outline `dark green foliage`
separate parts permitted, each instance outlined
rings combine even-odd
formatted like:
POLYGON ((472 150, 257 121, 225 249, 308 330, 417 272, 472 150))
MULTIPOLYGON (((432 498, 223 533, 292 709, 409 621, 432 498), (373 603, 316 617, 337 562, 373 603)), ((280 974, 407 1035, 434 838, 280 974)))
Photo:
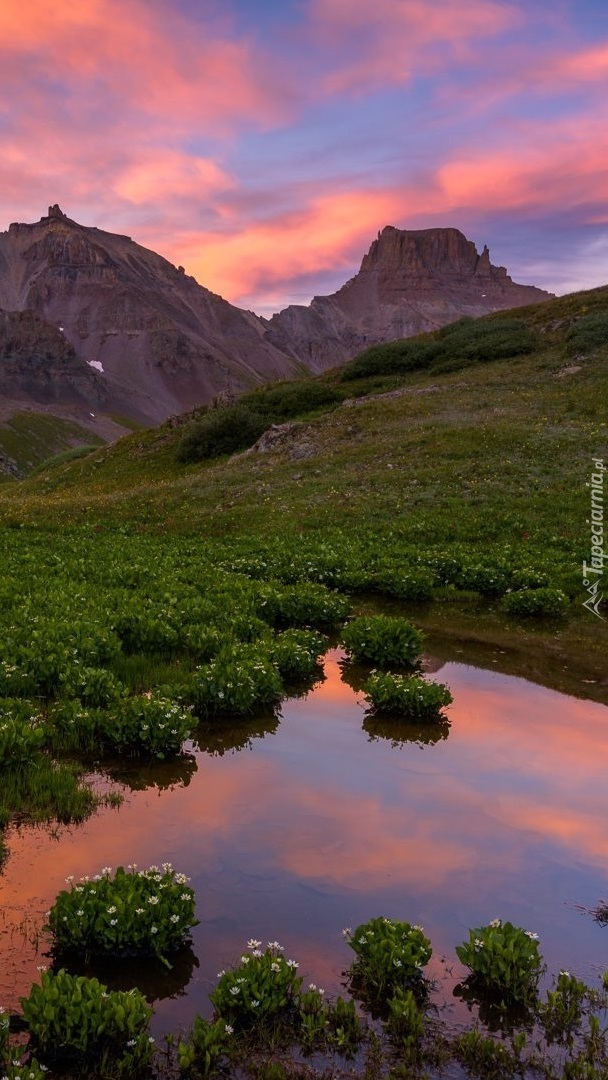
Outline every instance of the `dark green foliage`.
POLYGON ((243 396, 238 403, 245 405, 253 411, 267 418, 270 423, 280 422, 339 403, 345 396, 335 388, 312 379, 307 379, 271 385, 243 396))
POLYGON ((608 312, 604 312, 581 317, 571 326, 566 334, 566 351, 569 356, 574 356, 578 354, 587 354, 603 346, 608 346, 608 312))
POLYGON ((537 347, 537 336, 521 319, 511 318, 496 320, 463 320, 446 328, 432 370, 436 372, 460 369, 474 363, 505 359, 530 353, 537 347))
POLYGON ((48 928, 53 936, 54 949, 58 953, 74 953, 84 957, 99 954, 124 955, 146 955, 163 960, 183 945, 192 926, 196 925, 194 893, 185 875, 174 872, 170 864, 165 863, 161 869, 155 866, 137 872, 133 866, 128 873, 123 867, 118 867, 113 878, 108 867, 91 879, 84 878, 59 893, 49 913, 48 928))
POLYGON ((128 1076, 152 1061, 153 1048, 147 1032, 152 1010, 139 990, 110 992, 96 979, 70 975, 63 969, 56 973, 48 971, 42 974, 41 984, 32 986, 29 996, 20 1000, 33 1043, 48 1060, 71 1061, 74 1066, 89 1064, 92 1072, 102 1065, 103 1076, 128 1076))
POLYGON ((424 339, 403 339, 385 344, 370 347, 352 360, 343 368, 340 377, 342 381, 350 381, 371 376, 399 374, 423 368, 428 368, 440 352, 438 343, 424 339))
POLYGON ((178 447, 177 454, 178 460, 183 463, 193 463, 227 454, 231 454, 249 447, 259 438, 269 425, 268 418, 243 404, 238 403, 233 405, 209 410, 200 420, 194 422, 186 431, 178 447))
POLYGON ((191 424, 182 438, 177 451, 178 460, 184 463, 192 463, 240 451, 250 447, 270 426, 319 409, 335 405, 343 399, 343 395, 336 389, 312 379, 267 386, 248 394, 233 404, 210 409, 199 419, 191 424))
POLYGON ((382 668, 394 668, 411 667, 419 658, 422 650, 423 636, 409 621, 401 617, 378 615, 374 616, 363 616, 353 619, 342 631, 342 642, 354 661, 373 664, 382 668))
POLYGON ((537 338, 534 332, 519 318, 485 320, 463 319, 443 328, 432 340, 428 336, 401 340, 372 347, 366 350, 346 365, 341 374, 341 380, 346 381, 373 376, 399 374, 424 368, 436 372, 460 369, 474 363, 498 360, 530 353, 537 347, 537 338))
POLYGON ((569 605, 568 597, 561 590, 549 587, 523 589, 507 594, 502 601, 502 606, 509 614, 526 618, 561 618, 567 613, 569 605))

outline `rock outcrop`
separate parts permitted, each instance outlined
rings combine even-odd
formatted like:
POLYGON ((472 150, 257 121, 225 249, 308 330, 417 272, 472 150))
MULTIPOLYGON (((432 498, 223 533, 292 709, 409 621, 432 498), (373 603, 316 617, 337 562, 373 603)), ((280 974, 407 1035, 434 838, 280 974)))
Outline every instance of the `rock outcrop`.
POLYGON ((331 296, 315 297, 309 307, 290 306, 268 321, 234 306, 200 285, 181 268, 134 242, 130 237, 79 225, 53 203, 38 223, 13 223, 0 237, 0 393, 7 399, 79 407, 88 418, 89 411, 154 424, 204 403, 274 379, 295 377, 307 369, 316 372, 346 361, 367 345, 410 335, 445 324, 464 315, 476 315, 549 298, 542 290, 513 283, 505 269, 491 265, 487 248, 479 255, 474 245, 456 229, 434 229, 412 232, 385 227, 364 258, 359 273, 331 296))
POLYGON ((487 245, 479 255, 475 246, 459 230, 451 228, 410 231, 386 226, 364 256, 359 273, 332 295, 315 297, 309 306, 290 306, 267 321, 267 340, 317 372, 348 360, 368 346, 438 328, 465 315, 476 316, 550 299, 552 295, 537 288, 514 283, 504 267, 492 266, 487 245))
POLYGON ((102 398, 105 409, 152 425, 225 392, 248 388, 273 379, 294 377, 301 369, 300 364, 265 338, 265 323, 250 312, 242 311, 208 290, 159 255, 133 242, 129 237, 79 225, 54 204, 36 224, 13 223, 0 237, 0 308, 9 313, 21 312, 37 318, 42 341, 55 337, 55 378, 50 377, 51 364, 40 366, 39 345, 33 345, 29 382, 24 367, 25 355, 22 351, 19 370, 0 359, 0 386, 8 396, 19 397, 23 391, 34 400, 47 400, 51 382, 58 401, 72 398, 74 386, 62 373, 66 358, 58 344, 57 334, 70 346, 70 363, 90 375, 91 407, 98 407, 102 398))

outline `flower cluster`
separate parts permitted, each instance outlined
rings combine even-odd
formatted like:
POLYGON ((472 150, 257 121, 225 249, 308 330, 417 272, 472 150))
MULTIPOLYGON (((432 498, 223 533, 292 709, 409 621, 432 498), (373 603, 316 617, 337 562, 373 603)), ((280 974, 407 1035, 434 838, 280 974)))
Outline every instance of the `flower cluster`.
POLYGON ((55 952, 73 952, 83 955, 110 953, 117 955, 150 954, 163 959, 182 945, 189 935, 190 928, 196 924, 194 894, 185 875, 175 872, 168 862, 160 868, 154 866, 138 872, 133 864, 128 870, 119 866, 112 878, 112 867, 106 867, 92 878, 84 877, 75 885, 72 878, 67 879, 68 889, 60 892, 48 915, 48 928, 53 935, 55 952))
POLYGON ((241 956, 239 965, 234 969, 220 972, 218 985, 210 995, 216 1014, 236 1029, 244 1029, 260 1022, 274 1022, 282 1020, 296 1008, 303 980, 297 975, 298 963, 292 959, 285 959, 283 947, 277 941, 269 942, 263 951, 262 942, 252 938, 247 944, 247 951, 241 956))

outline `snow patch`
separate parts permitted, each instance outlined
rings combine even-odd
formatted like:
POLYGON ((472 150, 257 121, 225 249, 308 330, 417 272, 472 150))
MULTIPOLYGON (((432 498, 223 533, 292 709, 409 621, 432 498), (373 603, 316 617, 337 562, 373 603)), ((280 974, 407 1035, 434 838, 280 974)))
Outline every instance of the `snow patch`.
POLYGON ((97 360, 88 361, 88 365, 102 373, 104 372, 103 366, 101 362, 97 360))

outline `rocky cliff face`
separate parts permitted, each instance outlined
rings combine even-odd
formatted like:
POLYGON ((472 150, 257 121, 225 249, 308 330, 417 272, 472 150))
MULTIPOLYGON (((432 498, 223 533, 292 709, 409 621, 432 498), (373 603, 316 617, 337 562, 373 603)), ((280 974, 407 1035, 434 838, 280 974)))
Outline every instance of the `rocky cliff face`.
MULTIPOLYGON (((82 226, 69 219, 56 205, 36 224, 13 224, 0 237, 0 308, 7 312, 25 312, 37 318, 45 340, 59 334, 72 349, 71 357, 91 376, 92 404, 98 405, 101 392, 106 409, 152 424, 206 401, 223 392, 250 387, 272 379, 294 377, 301 365, 265 338, 265 324, 253 314, 234 307, 158 255, 134 243, 129 237, 82 226)), ((61 373, 60 348, 56 353, 54 393, 60 401, 64 390, 69 398, 73 389, 61 373)), ((10 387, 10 368, 4 365, 4 392, 25 388, 23 371, 16 373, 16 386, 10 387)), ((36 352, 34 348, 28 387, 37 394, 36 352)), ((45 380, 51 375, 47 364, 45 380)))
POLYGON ((151 425, 222 395, 274 379, 295 377, 304 370, 320 371, 345 361, 370 344, 399 338, 437 327, 465 315, 477 315, 549 298, 542 290, 514 284, 503 268, 491 266, 487 248, 481 253, 456 229, 434 229, 412 232, 385 227, 364 258, 359 273, 332 296, 314 298, 309 307, 291 306, 268 321, 233 306, 155 253, 133 242, 129 237, 79 225, 54 205, 36 224, 13 224, 0 237, 0 393, 4 399, 82 408, 88 419, 90 412, 122 415, 151 425))
POLYGON ((551 294, 537 288, 514 283, 503 267, 496 267, 491 264, 487 247, 479 254, 474 244, 456 229, 400 230, 388 225, 380 233, 363 259, 359 273, 333 295, 315 297, 309 307, 291 306, 267 321, 267 340, 317 372, 344 362, 368 346, 438 328, 465 315, 474 316, 551 299, 551 294))

